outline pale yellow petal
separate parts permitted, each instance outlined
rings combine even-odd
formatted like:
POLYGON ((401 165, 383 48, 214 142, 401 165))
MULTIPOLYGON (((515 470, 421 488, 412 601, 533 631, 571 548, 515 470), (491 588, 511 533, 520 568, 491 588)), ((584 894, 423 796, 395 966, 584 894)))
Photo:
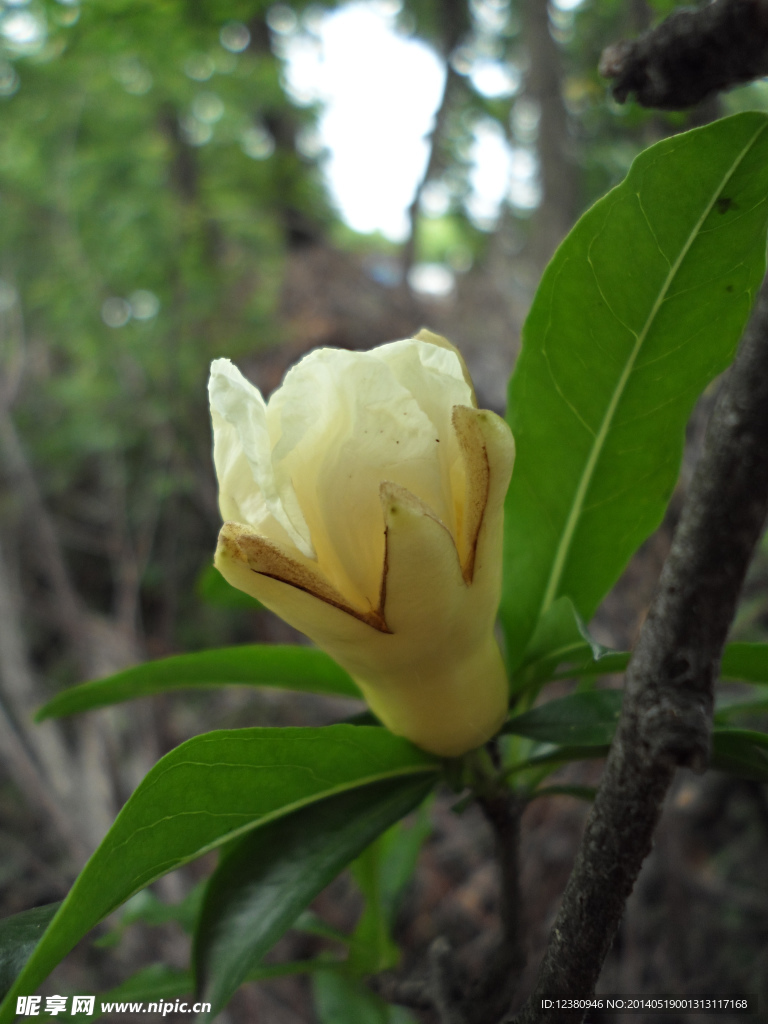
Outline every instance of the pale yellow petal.
MULTIPOLYGON (((433 455, 440 463, 442 494, 439 507, 433 500, 429 504, 455 536, 459 524, 455 518, 456 508, 452 489, 457 465, 461 463, 461 455, 451 420, 451 409, 456 405, 467 405, 473 403, 473 393, 465 380, 459 358, 452 347, 437 346, 422 340, 410 339, 385 345, 375 350, 376 356, 387 364, 400 382, 412 395, 433 426, 436 445, 433 455)), ((428 500, 419 487, 416 492, 428 500)), ((414 489, 414 484, 407 484, 409 488, 414 489)))
POLYGON ((515 442, 507 422, 491 411, 481 410, 477 414, 477 424, 484 438, 486 456, 489 468, 488 495, 475 549, 475 559, 472 585, 479 595, 496 595, 495 599, 498 605, 502 582, 502 559, 504 516, 504 504, 513 468, 515 455, 515 442))
POLYGON ((391 483, 381 486, 387 525, 387 551, 384 614, 390 634, 377 636, 368 653, 369 664, 348 662, 345 666, 359 684, 370 706, 390 730, 441 756, 456 756, 485 742, 497 732, 507 712, 508 690, 505 671, 493 633, 498 593, 493 601, 480 606, 463 577, 454 542, 447 530, 414 495, 391 483))
POLYGON ((473 578, 477 541, 489 494, 490 470, 485 438, 480 419, 482 415, 477 409, 457 405, 453 410, 452 421, 461 455, 461 471, 457 472, 454 487, 454 494, 457 507, 457 541, 464 577, 470 583, 473 578))
POLYGON ((384 552, 384 525, 378 495, 381 481, 388 478, 414 490, 440 515, 447 515, 441 465, 434 452, 440 444, 432 424, 410 392, 398 382, 391 369, 370 354, 323 349, 311 353, 289 372, 282 387, 271 397, 267 414, 274 445, 273 463, 280 493, 289 486, 294 491, 308 525, 319 567, 334 586, 356 603, 365 602, 371 610, 377 607, 384 552))
POLYGON ((314 555, 308 529, 297 503, 284 502, 277 488, 273 469, 271 445, 267 422, 267 407, 260 393, 228 359, 216 359, 211 366, 209 391, 214 437, 214 459, 219 485, 219 499, 224 518, 235 517, 237 521, 257 525, 263 522, 266 509, 303 553, 310 557, 314 555))
MULTIPOLYGON (((382 615, 351 606, 344 595, 337 591, 310 560, 284 549, 242 524, 229 522, 224 524, 220 532, 214 562, 216 567, 230 584, 256 598, 295 627, 314 638, 318 628, 322 631, 328 626, 327 609, 334 609, 330 621, 336 631, 346 618, 365 624, 366 629, 387 630, 382 615)), ((358 640, 368 634, 356 629, 355 634, 358 640)))
POLYGON ((211 403, 222 508, 237 516, 221 530, 215 563, 229 583, 253 595, 335 658, 357 681, 371 707, 392 731, 441 756, 458 756, 495 735, 507 711, 507 680, 493 630, 501 589, 503 506, 514 457, 514 443, 507 424, 490 412, 479 411, 461 355, 444 338, 422 331, 418 338, 389 344, 369 353, 317 350, 293 368, 266 407, 259 393, 224 360, 212 367, 211 403))
POLYGON ((471 404, 477 408, 477 400, 473 382, 470 374, 460 350, 444 337, 431 331, 426 328, 422 328, 415 336, 417 340, 446 349, 454 353, 458 360, 461 368, 463 377, 471 395, 471 404))

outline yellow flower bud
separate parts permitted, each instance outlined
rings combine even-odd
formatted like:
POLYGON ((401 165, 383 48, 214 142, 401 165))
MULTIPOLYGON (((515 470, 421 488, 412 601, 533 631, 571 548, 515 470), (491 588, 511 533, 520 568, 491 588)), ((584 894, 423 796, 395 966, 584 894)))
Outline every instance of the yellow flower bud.
POLYGON ((422 330, 418 336, 363 352, 323 349, 312 351, 293 367, 268 402, 225 358, 213 361, 209 385, 220 508, 224 519, 214 563, 229 583, 251 595, 309 637, 352 675, 373 711, 391 731, 440 756, 458 756, 492 738, 506 715, 508 696, 506 675, 493 630, 501 589, 503 505, 514 459, 514 442, 506 422, 491 412, 477 409, 471 381, 458 351, 441 337, 422 330))

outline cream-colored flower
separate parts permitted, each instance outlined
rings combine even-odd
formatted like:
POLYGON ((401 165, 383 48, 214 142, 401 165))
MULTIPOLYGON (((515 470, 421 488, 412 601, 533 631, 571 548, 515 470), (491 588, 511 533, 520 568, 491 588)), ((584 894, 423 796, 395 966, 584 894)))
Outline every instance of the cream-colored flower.
POLYGON ((373 711, 394 732, 441 756, 456 756, 487 741, 501 726, 507 707, 507 678, 493 631, 500 594, 503 503, 514 460, 514 443, 507 424, 493 413, 477 409, 471 381, 458 351, 442 338, 424 330, 415 338, 384 345, 366 353, 329 349, 314 350, 293 367, 268 402, 225 358, 213 361, 209 385, 220 508, 224 519, 214 564, 232 585, 250 594, 308 636, 352 675, 373 711))

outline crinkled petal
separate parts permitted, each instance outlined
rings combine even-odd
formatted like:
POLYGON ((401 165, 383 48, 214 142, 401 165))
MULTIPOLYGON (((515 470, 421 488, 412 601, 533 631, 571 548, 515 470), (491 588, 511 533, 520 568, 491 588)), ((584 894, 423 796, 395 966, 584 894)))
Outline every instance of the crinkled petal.
POLYGON ((287 374, 284 384, 270 399, 267 416, 274 447, 272 455, 278 493, 294 492, 307 523, 320 568, 335 587, 355 601, 377 608, 384 554, 384 525, 378 496, 380 483, 387 478, 417 492, 437 516, 450 522, 441 462, 436 453, 441 443, 432 422, 409 391, 386 364, 368 354, 321 348, 309 354, 287 374))
POLYGON ((470 399, 468 403, 477 409, 477 400, 473 382, 465 361, 459 349, 444 337, 422 327, 414 337, 414 340, 444 349, 454 354, 461 370, 462 376, 469 392, 470 399))
MULTIPOLYGON (((384 345, 374 351, 376 356, 388 365, 403 386, 410 389, 419 406, 428 417, 434 428, 439 447, 435 453, 440 463, 442 502, 440 517, 453 534, 457 535, 458 524, 454 484, 462 460, 455 432, 451 422, 451 410, 454 405, 472 404, 474 395, 464 376, 462 365, 455 350, 445 342, 445 347, 436 345, 430 340, 409 339, 384 345)), ((445 340, 432 334, 429 339, 445 340)))
POLYGON ((506 675, 493 630, 500 595, 504 500, 514 460, 514 443, 507 424, 491 412, 479 411, 463 360, 446 340, 423 331, 419 337, 362 353, 318 349, 293 368, 268 405, 226 360, 217 361, 212 369, 211 396, 222 511, 230 510, 239 521, 224 523, 214 562, 229 582, 257 598, 323 648, 355 678, 373 710, 392 731, 437 754, 455 757, 489 739, 499 728, 508 708, 506 675))
POLYGON ((267 514, 271 515, 301 552, 311 558, 314 554, 309 531, 297 503, 292 504, 293 517, 289 516, 277 489, 272 463, 272 446, 267 424, 266 405, 261 394, 228 359, 216 359, 211 366, 209 392, 214 434, 214 461, 218 479, 220 507, 224 518, 263 527, 267 514))

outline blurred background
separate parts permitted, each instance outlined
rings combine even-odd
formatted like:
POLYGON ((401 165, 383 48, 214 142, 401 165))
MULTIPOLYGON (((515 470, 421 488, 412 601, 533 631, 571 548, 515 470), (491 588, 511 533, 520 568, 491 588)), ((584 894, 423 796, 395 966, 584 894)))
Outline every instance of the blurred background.
MULTIPOLYGON (((660 138, 738 109, 767 109, 768 84, 755 83, 685 114, 664 115, 614 103, 596 69, 602 47, 651 26, 675 6, 661 0, 361 0, 341 4, 166 0, 0 0, 0 916, 60 898, 126 798, 158 757, 188 736, 211 728, 259 724, 317 724, 348 715, 350 706, 299 696, 233 691, 158 698, 43 726, 31 725, 30 714, 59 688, 151 658, 237 642, 297 642, 289 628, 221 585, 210 565, 219 525, 205 386, 211 358, 229 356, 268 394, 299 355, 319 345, 366 349, 428 326, 463 348, 484 406, 501 412, 524 317, 544 265, 579 213, 621 179, 638 151, 660 138)), ((762 869, 768 849, 768 802, 761 786, 710 777, 681 779, 606 970, 607 989, 631 991, 756 990, 768 973, 768 894, 762 869)), ((440 931, 465 948, 467 969, 480 969, 494 927, 495 879, 482 826, 471 810, 460 820, 438 802, 420 873, 401 914, 400 937, 413 960, 440 931)), ((571 863, 585 808, 563 797, 535 802, 525 816, 524 856, 534 966, 571 863)), ((119 947, 81 949, 57 977, 88 992, 108 988, 154 956, 182 965, 187 941, 175 926, 127 930, 119 947)), ((636 558, 594 625, 602 640, 621 646, 632 643, 663 559, 690 464, 689 458, 668 521, 636 558)), ((241 992, 228 1018, 284 1024, 315 1020, 306 983, 292 980, 241 992)), ((741 638, 766 637, 768 558, 758 557, 737 631, 741 638)), ((344 879, 320 901, 336 923, 353 922, 360 900, 344 879)), ((178 901, 203 872, 205 864, 160 883, 159 897, 178 901)), ((692 456, 701 444, 703 412, 689 431, 692 456)))

